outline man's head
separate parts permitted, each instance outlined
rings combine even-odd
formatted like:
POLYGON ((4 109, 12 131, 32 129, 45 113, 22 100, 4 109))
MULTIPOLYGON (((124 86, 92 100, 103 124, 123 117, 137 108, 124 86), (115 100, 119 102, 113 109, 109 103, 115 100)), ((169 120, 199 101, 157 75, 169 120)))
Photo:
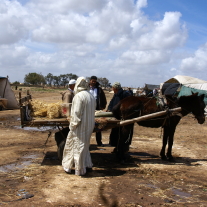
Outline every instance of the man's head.
POLYGON ((112 86, 112 91, 113 89, 114 93, 116 93, 120 90, 118 89, 121 89, 121 84, 118 82, 114 82, 112 86))
POLYGON ((89 82, 90 86, 95 87, 95 86, 97 82, 97 77, 95 76, 91 76, 90 80, 90 84, 89 82))
POLYGON ((75 95, 76 94, 82 91, 90 89, 89 88, 89 86, 87 81, 85 77, 79 77, 76 82, 74 90, 75 95))
POLYGON ((69 88, 72 90, 74 90, 75 85, 76 81, 77 80, 71 79, 69 82, 69 88))

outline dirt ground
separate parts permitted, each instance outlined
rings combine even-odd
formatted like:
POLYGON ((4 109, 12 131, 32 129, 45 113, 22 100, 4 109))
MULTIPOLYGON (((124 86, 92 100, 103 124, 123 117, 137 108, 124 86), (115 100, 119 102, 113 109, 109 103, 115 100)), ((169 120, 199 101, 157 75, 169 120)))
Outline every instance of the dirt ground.
MULTIPOLYGON (((202 207, 207 206, 207 141, 206 137, 207 129, 207 122, 200 126, 191 114, 183 118, 177 127, 173 149, 173 154, 176 160, 173 164, 166 161, 162 161, 159 156, 162 142, 161 135, 161 128, 156 129, 146 128, 135 125, 133 141, 125 164, 119 164, 116 159, 115 154, 111 153, 113 148, 108 145, 101 147, 96 147, 95 134, 92 134, 90 151, 93 163, 93 171, 84 176, 75 176, 73 170, 72 174, 66 174, 62 168, 61 163, 57 157, 57 147, 54 138, 54 133, 59 129, 50 129, 46 127, 38 128, 27 127, 22 129, 20 126, 20 115, 19 110, 6 110, 0 112, 0 206, 56 206, 93 207, 102 206, 113 207, 117 206, 124 207, 173 206, 202 207)), ((39 99, 51 102, 56 102, 60 100, 60 96, 59 92, 47 93, 42 92, 38 93, 33 92, 32 95, 34 99, 39 99)), ((110 130, 102 132, 103 144, 108 144, 108 139, 110 130)), ((113 95, 106 92, 108 101, 113 95)))

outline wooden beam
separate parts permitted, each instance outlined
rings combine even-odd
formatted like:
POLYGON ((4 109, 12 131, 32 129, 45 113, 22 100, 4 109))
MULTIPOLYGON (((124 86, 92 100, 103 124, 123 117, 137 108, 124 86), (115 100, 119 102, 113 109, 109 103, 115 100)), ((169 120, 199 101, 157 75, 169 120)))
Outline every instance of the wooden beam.
POLYGON ((27 96, 19 99, 19 101, 20 105, 21 105, 26 102, 30 100, 31 99, 32 99, 31 95, 27 95, 27 96))
MULTIPOLYGON (((122 126, 130 124, 137 122, 142 121, 156 117, 166 115, 168 112, 169 111, 160 111, 162 112, 158 112, 150 114, 135 118, 127 120, 121 121, 120 121, 119 125, 122 126)), ((177 107, 179 108, 170 109, 169 112, 173 112, 177 112, 181 111, 181 107, 177 107)))

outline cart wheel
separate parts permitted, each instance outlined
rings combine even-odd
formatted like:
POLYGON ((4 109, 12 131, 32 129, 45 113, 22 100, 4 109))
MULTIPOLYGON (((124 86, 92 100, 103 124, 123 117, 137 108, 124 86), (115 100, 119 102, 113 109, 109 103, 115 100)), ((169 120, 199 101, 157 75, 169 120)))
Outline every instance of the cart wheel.
POLYGON ((65 145, 66 140, 64 140, 59 144, 57 152, 59 160, 62 161, 63 156, 63 152, 65 145))

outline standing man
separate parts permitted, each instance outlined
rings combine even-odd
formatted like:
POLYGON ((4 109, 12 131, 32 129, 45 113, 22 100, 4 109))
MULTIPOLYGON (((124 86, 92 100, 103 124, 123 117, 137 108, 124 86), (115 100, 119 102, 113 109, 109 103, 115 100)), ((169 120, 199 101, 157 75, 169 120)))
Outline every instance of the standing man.
POLYGON ((92 168, 92 164, 91 157, 89 149, 90 142, 90 138, 94 128, 95 124, 95 117, 94 117, 96 105, 96 101, 92 94, 88 90, 89 88, 85 78, 80 76, 77 80, 74 91, 75 95, 72 102, 71 115, 70 124, 69 126, 70 130, 68 134, 63 154, 62 166, 66 173, 70 173, 73 166, 75 163, 75 175, 85 175, 87 168, 92 168))
MULTIPOLYGON (((74 95, 74 89, 76 81, 77 80, 71 79, 69 82, 69 86, 68 90, 60 94, 62 94, 62 117, 70 117, 71 108, 72 104, 72 102, 74 95)), ((58 148, 58 157, 61 161, 62 159, 64 146, 66 141, 67 134, 69 133, 69 127, 64 127, 63 129, 55 133, 55 138, 58 148)))
MULTIPOLYGON (((101 110, 105 109, 105 108, 107 104, 107 102, 105 94, 103 90, 99 85, 100 85, 97 81, 97 77, 95 76, 91 76, 89 85, 90 87, 90 92, 94 97, 96 100, 96 110, 101 110)), ((102 136, 101 132, 96 132, 96 141, 98 146, 103 146, 102 141, 102 136)))
MULTIPOLYGON (((108 111, 112 111, 113 107, 120 101, 126 97, 130 96, 131 94, 127 91, 123 90, 120 83, 119 82, 115 82, 112 86, 112 90, 114 91, 114 95, 111 100, 108 106, 107 112, 108 111)), ((110 145, 115 147, 114 152, 116 152, 116 148, 118 143, 118 141, 122 127, 118 127, 116 128, 112 128, 109 139, 109 143, 110 145)))
POLYGON ((68 90, 62 93, 62 103, 70 104, 69 105, 69 114, 70 114, 72 102, 74 95, 74 89, 76 82, 76 80, 72 79, 69 81, 69 86, 68 90))

